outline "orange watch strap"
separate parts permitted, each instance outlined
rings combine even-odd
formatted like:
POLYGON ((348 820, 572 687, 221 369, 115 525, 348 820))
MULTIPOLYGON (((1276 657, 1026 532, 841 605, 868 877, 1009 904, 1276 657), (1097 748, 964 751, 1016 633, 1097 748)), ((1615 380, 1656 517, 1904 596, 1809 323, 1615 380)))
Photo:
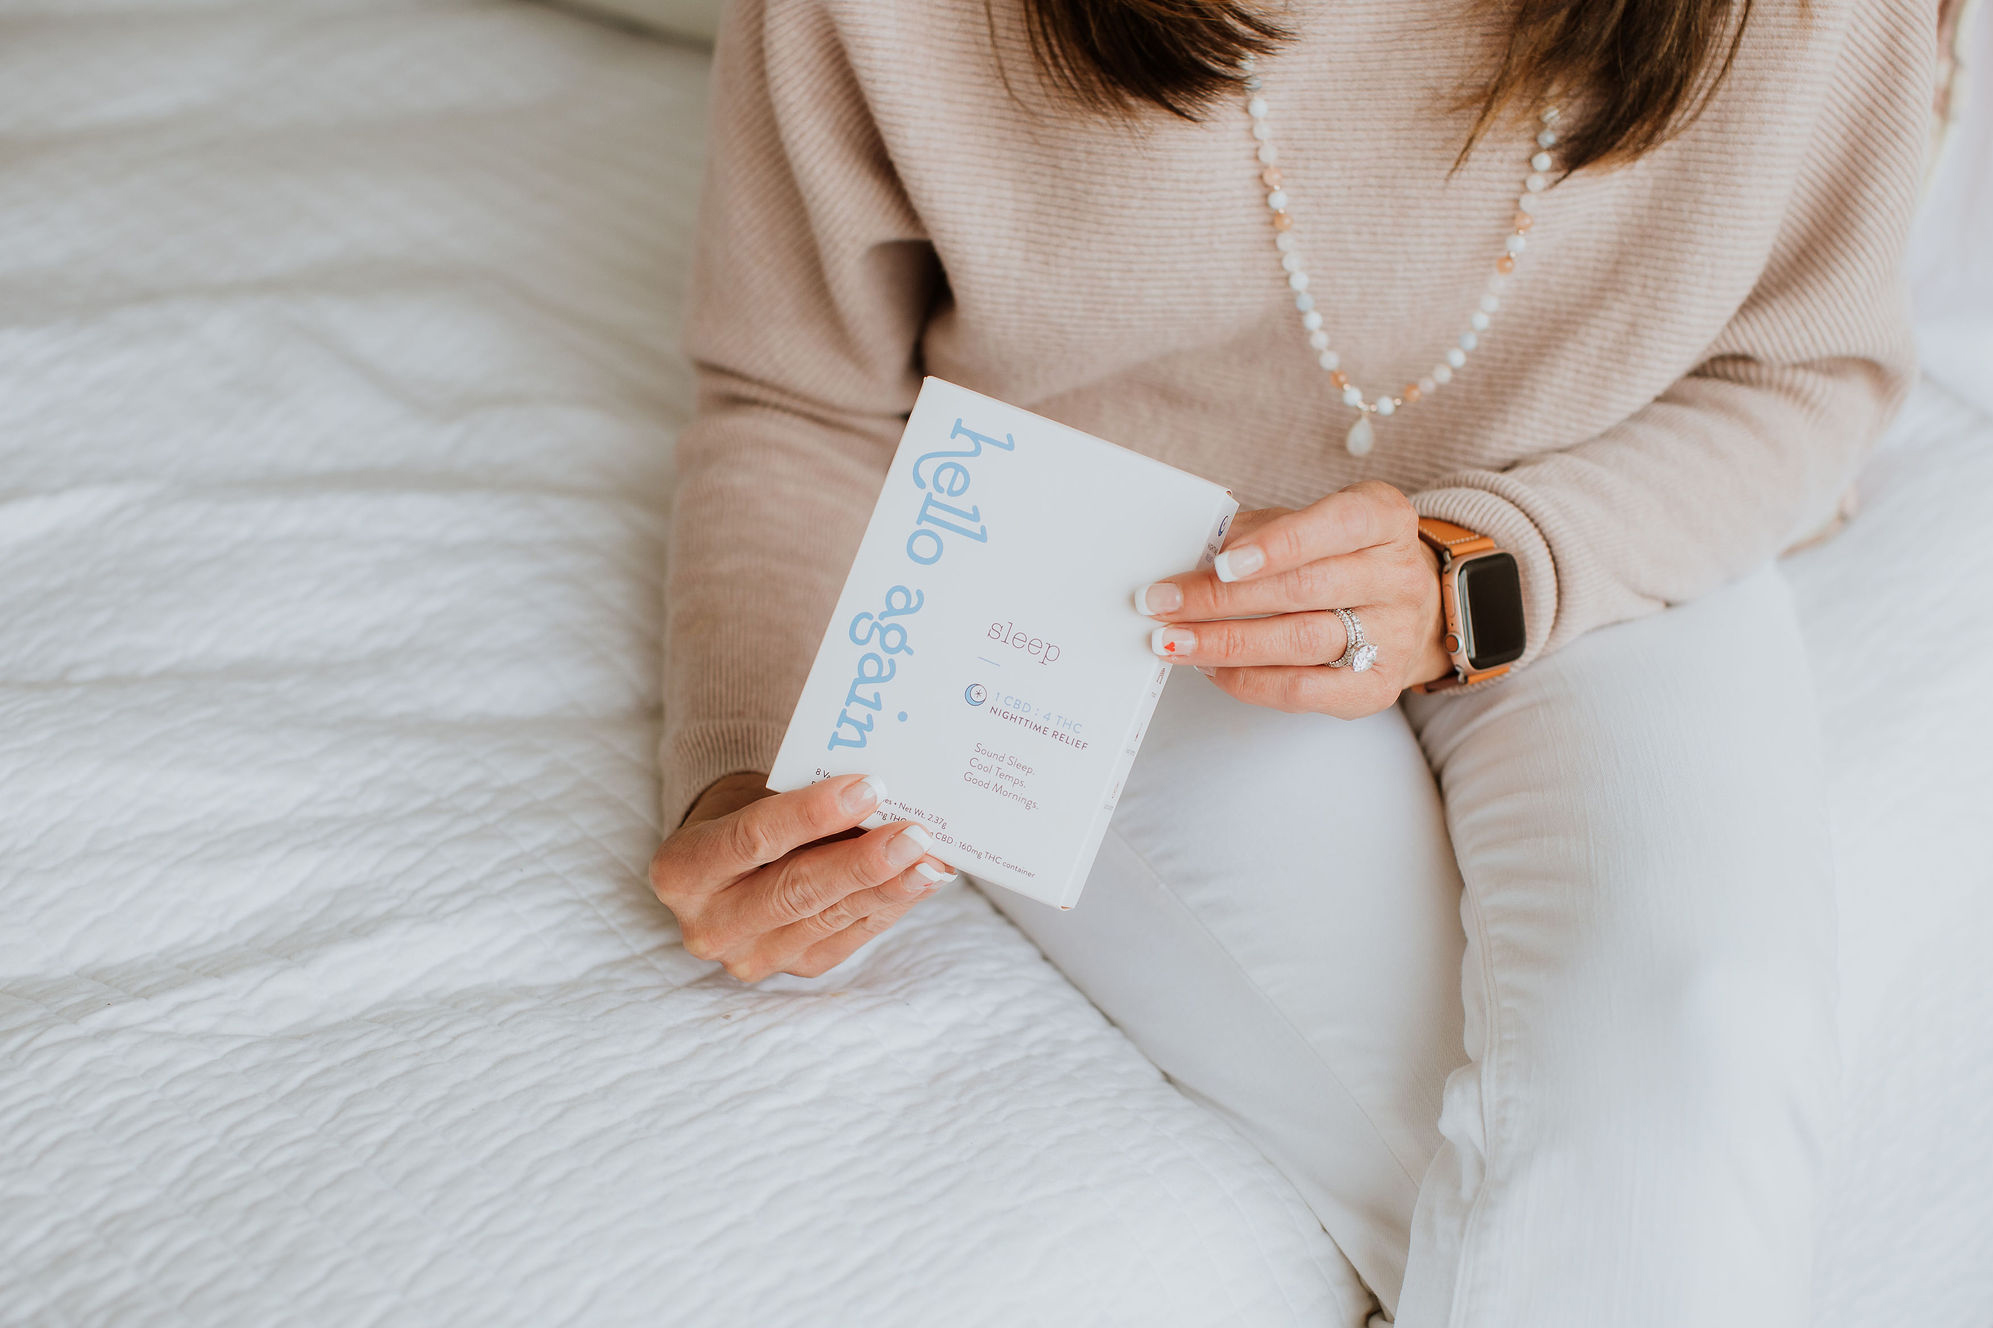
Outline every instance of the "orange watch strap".
POLYGON ((1513 665, 1505 664, 1487 670, 1469 671, 1463 676, 1457 672, 1422 684, 1414 684, 1410 690, 1425 693, 1437 692, 1470 685, 1501 676, 1510 671, 1513 665))
POLYGON ((1437 550, 1456 558, 1495 550, 1497 546, 1491 538, 1455 524, 1434 518, 1423 517, 1418 520, 1418 532, 1421 539, 1437 550))

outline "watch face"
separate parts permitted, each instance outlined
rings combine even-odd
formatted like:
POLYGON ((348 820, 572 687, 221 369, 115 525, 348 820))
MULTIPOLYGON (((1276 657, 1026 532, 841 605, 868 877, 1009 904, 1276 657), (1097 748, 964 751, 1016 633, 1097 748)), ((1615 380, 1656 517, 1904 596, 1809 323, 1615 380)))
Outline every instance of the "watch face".
POLYGON ((1465 650, 1471 669, 1479 671, 1515 661, 1524 653, 1526 638, 1519 570, 1515 557, 1505 552, 1496 552, 1473 558, 1459 568, 1457 583, 1465 650))

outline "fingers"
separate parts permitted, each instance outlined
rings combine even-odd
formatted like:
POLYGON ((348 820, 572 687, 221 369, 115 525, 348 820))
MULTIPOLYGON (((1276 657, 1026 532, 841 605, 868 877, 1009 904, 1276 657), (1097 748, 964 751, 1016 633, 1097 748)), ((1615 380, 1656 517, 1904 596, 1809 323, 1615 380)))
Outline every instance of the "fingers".
POLYGON ((744 982, 757 982, 779 971, 814 977, 827 971, 891 925, 953 875, 946 869, 923 860, 886 883, 845 895, 816 915, 770 931, 749 934, 733 948, 707 957, 719 959, 730 975, 744 982))
MULTIPOLYGON (((880 886, 925 861, 937 875, 945 875, 949 869, 926 856, 933 845, 930 835, 916 823, 898 822, 847 840, 815 846, 786 857, 738 882, 722 901, 729 925, 759 934, 821 915, 852 893, 880 886)), ((836 926, 846 925, 852 918, 845 917, 836 926)))
POLYGON ((1415 536, 1416 516, 1409 500, 1396 487, 1370 480, 1328 496, 1298 511, 1277 515, 1249 529, 1247 535, 1228 539, 1226 550, 1218 555, 1213 569, 1219 581, 1230 583, 1286 571, 1314 561, 1415 536))
POLYGON ((889 915, 875 914, 856 923, 837 934, 820 942, 784 966, 780 971, 807 978, 818 977, 838 966, 870 941, 890 928, 912 904, 908 904, 889 915))
POLYGON ((1437 561, 1418 539, 1416 513, 1406 496, 1390 485, 1367 480, 1295 512, 1241 513, 1214 568, 1157 581, 1135 592, 1138 609, 1163 623, 1152 634, 1152 647, 1160 657, 1198 667, 1227 692, 1245 702, 1276 709, 1357 718, 1391 706, 1405 685, 1443 674, 1447 667, 1437 561), (1350 644, 1337 607, 1356 613, 1377 653, 1367 670, 1322 668, 1341 657, 1350 644))
POLYGON ((878 806, 884 784, 867 776, 838 776, 796 790, 763 798, 715 819, 687 826, 669 838, 653 866, 653 884, 663 898, 666 890, 659 877, 680 876, 710 885, 729 881, 778 860, 799 847, 855 827, 878 806))
MULTIPOLYGON (((1161 617, 1170 616, 1183 600, 1178 587, 1195 579, 1218 583, 1215 577, 1209 570, 1173 576, 1151 584, 1137 591, 1135 597, 1137 610, 1147 615, 1161 617)), ((1228 531, 1226 542, 1228 548, 1237 546, 1254 532, 1276 518, 1289 515, 1289 508, 1268 508, 1237 512, 1228 531)))
POLYGON ((1144 587, 1137 594, 1138 608, 1165 622, 1197 621, 1339 607, 1376 602, 1388 598, 1398 578, 1383 550, 1370 549, 1316 560, 1282 572, 1229 583, 1222 581, 1209 569, 1177 575, 1144 587))
POLYGON ((1348 645, 1346 631, 1337 613, 1320 611, 1282 614, 1255 619, 1228 619, 1190 624, 1167 624, 1155 629, 1150 642, 1156 654, 1171 661, 1207 668, 1241 668, 1271 666, 1321 666, 1341 657, 1348 645))
POLYGON ((770 936, 764 955, 770 971, 785 971, 802 977, 816 977, 841 963, 870 940, 886 931, 915 906, 952 878, 952 874, 923 862, 889 883, 845 897, 818 918, 806 919, 770 936))
POLYGON ((1285 666, 1217 669, 1210 676, 1221 689, 1245 703, 1292 713, 1318 713, 1345 719, 1363 718, 1396 703, 1400 688, 1374 670, 1358 674, 1351 670, 1285 666))
MULTIPOLYGON (((704 899, 696 911, 679 915, 683 947, 696 957, 720 962, 735 976, 750 982, 791 967, 813 946, 876 918, 879 931, 953 872, 926 854, 932 837, 915 823, 899 822, 854 837, 809 845, 747 874, 704 899)), ((864 942, 852 937, 851 950, 864 942)))

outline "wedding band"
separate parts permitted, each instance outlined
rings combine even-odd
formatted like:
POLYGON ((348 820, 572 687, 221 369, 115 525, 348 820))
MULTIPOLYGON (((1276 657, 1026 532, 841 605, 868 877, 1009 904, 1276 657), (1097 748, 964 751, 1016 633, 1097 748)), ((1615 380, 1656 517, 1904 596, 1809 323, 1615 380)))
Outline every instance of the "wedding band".
POLYGON ((1339 616, 1346 633, 1346 649, 1340 658, 1327 664, 1331 668, 1348 668, 1359 673, 1367 670, 1375 664, 1377 657, 1377 648, 1367 641, 1360 620, 1348 608, 1338 608, 1333 611, 1339 616))

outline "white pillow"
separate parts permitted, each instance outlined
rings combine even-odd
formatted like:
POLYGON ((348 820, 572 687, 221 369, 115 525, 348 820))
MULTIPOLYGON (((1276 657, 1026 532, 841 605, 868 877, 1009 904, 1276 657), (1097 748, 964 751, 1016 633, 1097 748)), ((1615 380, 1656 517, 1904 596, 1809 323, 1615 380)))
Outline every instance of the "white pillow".
POLYGON ((669 35, 711 41, 716 33, 723 0, 557 0, 570 7, 623 19, 669 35))

